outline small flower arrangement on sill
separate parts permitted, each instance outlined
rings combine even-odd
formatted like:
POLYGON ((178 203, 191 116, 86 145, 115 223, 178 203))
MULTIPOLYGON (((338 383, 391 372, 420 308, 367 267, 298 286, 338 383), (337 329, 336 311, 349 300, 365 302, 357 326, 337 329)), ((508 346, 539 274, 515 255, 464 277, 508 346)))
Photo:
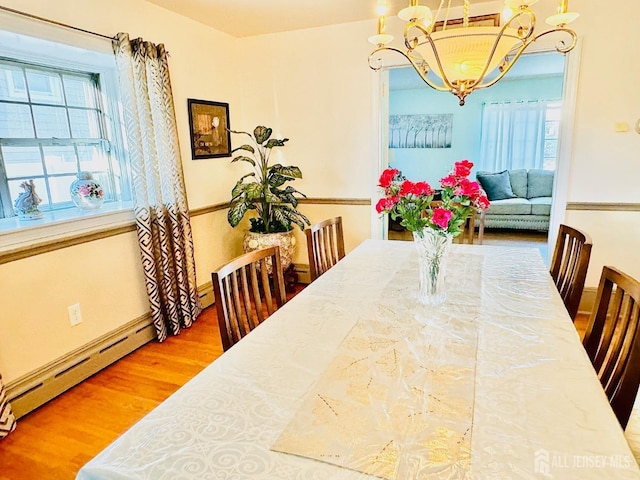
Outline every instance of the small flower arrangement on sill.
POLYGON ((436 306, 444 303, 446 296, 445 286, 446 262, 452 239, 463 231, 465 221, 472 213, 474 209, 485 210, 489 207, 488 198, 478 183, 468 179, 474 164, 466 159, 455 163, 451 172, 440 180, 440 188, 437 192, 425 181, 413 182, 406 179, 398 169, 389 168, 383 171, 379 180, 379 186, 383 188, 385 196, 376 204, 377 213, 387 213, 413 234, 414 240, 418 254, 420 286, 417 295, 417 302, 426 305, 436 306))
POLYGON ((384 189, 385 196, 377 202, 376 209, 378 213, 389 213, 391 217, 408 230, 421 236, 426 227, 442 233, 449 233, 453 237, 458 236, 462 231, 464 222, 471 214, 473 209, 486 210, 489 206, 489 202, 485 193, 477 182, 468 179, 474 164, 466 159, 455 163, 451 173, 440 180, 441 189, 437 192, 425 181, 412 182, 406 179, 398 169, 390 168, 383 171, 379 180, 379 186, 384 189))

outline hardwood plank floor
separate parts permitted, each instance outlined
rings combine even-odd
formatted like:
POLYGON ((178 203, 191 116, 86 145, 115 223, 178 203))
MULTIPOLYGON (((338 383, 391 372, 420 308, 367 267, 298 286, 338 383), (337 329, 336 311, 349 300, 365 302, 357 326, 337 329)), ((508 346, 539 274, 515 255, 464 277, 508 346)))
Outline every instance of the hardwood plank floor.
MULTIPOLYGON (((163 343, 150 342, 19 420, 16 430, 0 442, 0 480, 72 480, 83 465, 105 448, 129 428, 223 353, 219 332, 215 307, 208 307, 190 329, 183 330, 178 336, 170 337, 163 343)), ((303 289, 305 285, 298 285, 293 293, 288 294, 289 299, 303 289)))

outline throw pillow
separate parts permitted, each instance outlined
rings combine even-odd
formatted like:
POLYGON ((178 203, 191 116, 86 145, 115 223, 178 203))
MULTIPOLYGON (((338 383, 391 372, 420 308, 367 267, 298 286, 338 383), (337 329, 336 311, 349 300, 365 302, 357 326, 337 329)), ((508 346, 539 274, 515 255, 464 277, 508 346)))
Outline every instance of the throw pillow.
POLYGON ((512 190, 509 175, 507 170, 496 173, 477 173, 476 177, 479 182, 486 193, 489 200, 490 201, 514 198, 515 196, 512 190))
POLYGON ((553 190, 554 172, 549 170, 533 169, 528 171, 528 191, 527 198, 547 197, 551 197, 553 190))
POLYGON ((527 175, 527 169, 515 169, 507 171, 509 172, 510 181, 513 193, 518 197, 523 198, 527 198, 527 184, 528 180, 527 175))

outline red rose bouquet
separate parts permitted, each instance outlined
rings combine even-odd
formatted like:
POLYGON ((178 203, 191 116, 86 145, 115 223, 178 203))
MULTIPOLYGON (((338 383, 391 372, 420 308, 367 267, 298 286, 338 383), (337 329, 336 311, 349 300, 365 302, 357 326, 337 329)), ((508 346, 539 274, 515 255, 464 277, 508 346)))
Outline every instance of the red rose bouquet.
POLYGON ((384 197, 380 199, 376 206, 377 213, 389 213, 394 220, 399 220, 401 225, 420 236, 423 229, 430 228, 440 232, 452 234, 453 238, 461 233, 464 222, 474 209, 485 210, 489 207, 489 202, 485 193, 477 182, 468 179, 474 164, 466 159, 455 163, 451 173, 440 180, 440 188, 437 192, 425 181, 413 182, 406 179, 398 169, 389 168, 383 171, 379 180, 379 186, 384 189, 384 197), (439 198, 434 201, 437 193, 439 198))

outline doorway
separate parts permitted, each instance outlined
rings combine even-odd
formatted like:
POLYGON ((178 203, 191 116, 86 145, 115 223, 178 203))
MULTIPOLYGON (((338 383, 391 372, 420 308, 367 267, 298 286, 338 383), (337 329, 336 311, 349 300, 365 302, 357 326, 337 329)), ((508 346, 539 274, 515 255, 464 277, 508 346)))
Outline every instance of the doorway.
MULTIPOLYGON (((476 164, 475 170, 494 171, 537 168, 553 172, 551 201, 546 212, 547 222, 539 225, 504 225, 492 223, 485 231, 485 243, 538 244, 545 258, 548 244, 552 247, 557 227, 564 219, 571 134, 575 101, 575 86, 577 74, 577 61, 553 51, 525 54, 505 78, 491 88, 477 91, 468 97, 466 105, 461 108, 453 95, 433 90, 423 83, 411 67, 399 67, 388 69, 382 77, 381 100, 381 166, 397 168, 408 178, 415 181, 425 180, 435 187, 439 186, 439 179, 446 175, 455 161, 469 159, 476 164), (524 127, 517 120, 497 136, 504 143, 497 150, 486 147, 490 124, 488 110, 503 110, 497 118, 510 115, 508 110, 532 110, 537 108, 538 152, 535 162, 523 160, 522 147, 506 141, 504 131, 522 132, 524 127), (437 131, 422 132, 418 141, 399 134, 399 130, 417 120, 439 126, 437 131), (501 160, 492 163, 487 160, 495 160, 499 151, 501 160), (510 165, 509 155, 516 159, 510 165)), ((383 238, 398 238, 402 233, 396 224, 390 222, 383 227, 383 238)), ((532 134, 523 135, 531 140, 532 134)))

